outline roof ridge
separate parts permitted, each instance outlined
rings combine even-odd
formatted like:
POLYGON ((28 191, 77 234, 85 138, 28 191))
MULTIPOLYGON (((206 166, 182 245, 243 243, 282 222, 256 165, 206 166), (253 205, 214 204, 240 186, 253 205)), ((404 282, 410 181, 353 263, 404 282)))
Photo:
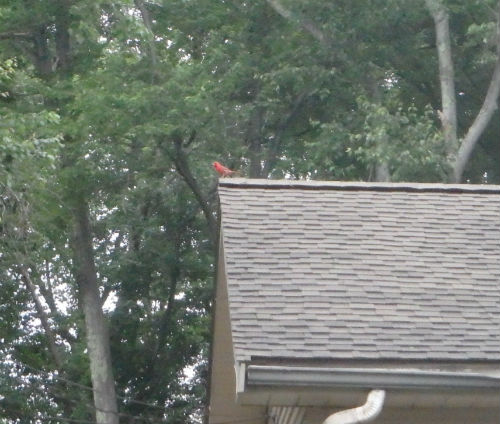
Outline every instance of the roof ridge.
POLYGON ((420 183, 404 182, 400 183, 374 182, 346 181, 299 180, 273 180, 265 179, 230 178, 219 180, 219 187, 250 189, 258 188, 265 189, 281 189, 328 190, 357 191, 383 191, 406 192, 427 192, 460 193, 495 194, 500 194, 500 185, 486 184, 456 184, 434 183, 420 183))

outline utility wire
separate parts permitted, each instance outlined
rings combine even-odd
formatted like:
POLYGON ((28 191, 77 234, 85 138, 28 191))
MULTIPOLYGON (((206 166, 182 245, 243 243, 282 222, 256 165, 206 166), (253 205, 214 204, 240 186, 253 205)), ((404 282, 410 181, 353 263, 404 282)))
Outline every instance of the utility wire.
MULTIPOLYGON (((43 388, 35 383, 35 382, 23 380, 22 378, 15 376, 9 376, 9 378, 15 380, 21 384, 25 384, 43 394, 49 392, 57 399, 64 400, 77 405, 80 405, 82 401, 81 399, 77 400, 70 398, 55 391, 53 389, 50 385, 44 385, 43 388)), ((111 411, 104 410, 93 405, 85 402, 85 406, 90 409, 105 413, 109 413, 116 414, 120 417, 131 418, 135 420, 147 421, 153 423, 165 423, 165 420, 160 420, 153 418, 136 416, 121 412, 111 411)))
MULTIPOLYGON (((99 424, 95 421, 73 419, 69 418, 57 417, 37 417, 38 420, 45 421, 63 421, 72 423, 91 424, 99 424)), ((228 421, 217 421, 213 424, 234 424, 247 423, 268 418, 268 416, 261 416, 259 417, 239 419, 235 419, 228 421)))
MULTIPOLYGON (((10 376, 8 377, 21 383, 27 385, 44 394, 48 391, 52 393, 55 396, 73 403, 80 404, 79 400, 69 398, 53 391, 49 384, 42 388, 34 382, 25 380, 18 376, 10 376)), ((46 421, 60 421, 78 424, 98 424, 96 421, 61 417, 45 416, 47 417, 36 417, 37 420, 46 421)), ((237 424, 250 423, 254 421, 260 421, 269 417, 266 415, 238 419, 234 419, 223 421, 213 421, 213 424, 237 424)), ((153 424, 157 423, 161 424, 167 421, 152 418, 135 416, 123 413, 118 413, 119 417, 131 418, 135 420, 148 421, 153 424)), ((61 381, 74 383, 75 386, 82 386, 85 388, 92 390, 90 387, 65 379, 61 377, 61 381)), ((46 375, 52 376, 47 372, 25 364, 27 368, 37 371, 46 375)), ((111 411, 105 411, 87 403, 86 406, 102 412, 115 413, 111 411)), ((151 407, 162 408, 155 405, 153 405, 142 402, 140 403, 151 407)), ((230 417, 226 415, 212 415, 212 417, 230 417)), ((58 376, 54 376, 53 377, 58 378, 58 376)))
MULTIPOLYGON (((27 385, 43 394, 47 394, 47 391, 51 393, 58 398, 63 399, 76 404, 80 404, 79 401, 61 395, 52 390, 51 385, 45 385, 43 388, 35 383, 35 382, 23 380, 22 378, 15 376, 9 376, 9 378, 15 380, 21 384, 27 385)), ((57 417, 51 416, 40 417, 36 417, 37 420, 44 421, 59 421, 78 424, 99 424, 94 420, 90 420, 69 418, 58 416, 57 417)), ((213 424, 232 424, 247 423, 268 418, 267 414, 260 416, 222 421, 214 421, 213 424)), ((137 420, 147 421, 153 423, 164 423, 167 421, 152 418, 135 416, 123 413, 117 413, 121 417, 130 418, 137 420)), ((88 407, 103 412, 115 412, 109 411, 105 411, 89 404, 84 405, 88 407)), ((212 415, 212 417, 230 417, 227 415, 212 415)))
MULTIPOLYGON (((91 387, 82 384, 65 378, 61 376, 36 368, 26 364, 22 364, 27 368, 38 373, 44 374, 47 376, 52 377, 59 380, 79 388, 98 394, 98 392, 91 387)), ((165 411, 163 412, 168 412, 167 408, 163 406, 156 405, 149 403, 133 399, 130 399, 124 396, 116 395, 117 398, 124 400, 128 403, 131 403, 158 409, 165 411)), ((175 407, 180 407, 178 406, 172 406, 175 407)))
POLYGON ((66 418, 58 416, 59 417, 46 416, 48 417, 39 417, 35 418, 38 420, 45 421, 52 421, 59 422, 61 421, 71 423, 92 424, 100 424, 95 421, 78 419, 66 418))
POLYGON ((269 418, 269 416, 267 415, 261 415, 263 416, 259 416, 248 418, 235 419, 224 421, 211 421, 212 424, 225 424, 242 423, 246 423, 264 420, 269 418))

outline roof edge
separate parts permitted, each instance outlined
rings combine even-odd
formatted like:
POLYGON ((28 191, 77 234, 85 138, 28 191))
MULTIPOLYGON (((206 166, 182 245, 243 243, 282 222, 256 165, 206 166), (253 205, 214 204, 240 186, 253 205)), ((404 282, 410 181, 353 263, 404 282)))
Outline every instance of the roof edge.
POLYGON ((299 367, 271 366, 249 365, 247 369, 247 385, 251 386, 324 387, 360 388, 373 387, 388 389, 484 389, 500 389, 500 375, 496 373, 484 373, 437 371, 414 369, 343 368, 321 368, 299 367))
POLYGON ((433 183, 412 183, 408 182, 400 183, 373 182, 343 181, 295 180, 278 180, 258 179, 236 178, 219 179, 219 187, 250 189, 260 188, 261 189, 292 189, 315 190, 369 191, 411 192, 426 192, 459 193, 496 194, 500 194, 500 185, 476 184, 455 184, 433 183))

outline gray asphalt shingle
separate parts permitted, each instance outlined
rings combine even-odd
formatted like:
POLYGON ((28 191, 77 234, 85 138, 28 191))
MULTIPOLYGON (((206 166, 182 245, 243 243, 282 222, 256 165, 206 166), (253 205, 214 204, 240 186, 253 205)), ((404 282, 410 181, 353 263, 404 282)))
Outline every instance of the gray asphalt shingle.
POLYGON ((223 243, 236 360, 248 360, 253 357, 320 359, 401 359, 500 360, 500 186, 449 186, 445 185, 296 182, 226 179, 219 184, 223 243))

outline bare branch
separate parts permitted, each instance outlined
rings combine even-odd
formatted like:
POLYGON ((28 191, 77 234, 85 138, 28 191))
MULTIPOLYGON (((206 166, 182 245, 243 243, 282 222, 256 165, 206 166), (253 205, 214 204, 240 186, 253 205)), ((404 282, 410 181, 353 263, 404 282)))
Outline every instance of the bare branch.
MULTIPOLYGON (((51 277, 50 272, 49 265, 48 261, 45 261, 46 266, 45 273, 45 282, 41 281, 39 282, 38 287, 50 310, 50 314, 54 317, 59 316, 60 313, 57 307, 53 293, 53 288, 51 282, 51 277)), ((53 330, 56 334, 63 338, 69 343, 75 342, 76 338, 65 328, 60 326, 53 330)))
POLYGON ((482 105, 474 121, 468 130, 463 140, 459 149, 453 171, 453 177, 455 182, 460 182, 462 178, 465 167, 471 156, 474 149, 480 138, 490 121, 494 113, 498 108, 497 102, 500 95, 500 0, 497 9, 497 34, 496 38, 497 50, 497 59, 490 83, 482 105))
POLYGON ((470 127, 465 136, 458 152, 454 168, 454 178, 455 182, 460 182, 462 178, 465 167, 472 154, 472 152, 491 119, 494 113, 499 108, 497 103, 500 92, 500 59, 496 65, 493 74, 484 102, 473 123, 470 127))
POLYGON ((305 30, 309 33, 317 40, 323 45, 329 47, 330 43, 327 36, 316 26, 314 22, 302 16, 298 16, 286 8, 281 4, 279 0, 267 0, 267 3, 279 14, 286 19, 291 20, 296 22, 305 30))
POLYGON ((11 32, 0 33, 0 40, 13 39, 28 40, 28 41, 32 39, 32 34, 28 32, 13 32, 15 31, 11 32))
POLYGON ((293 122, 294 122, 302 108, 307 102, 307 100, 312 93, 308 91, 303 91, 298 95, 293 104, 289 114, 281 122, 277 127, 274 139, 273 140, 268 152, 268 156, 264 167, 263 174, 267 177, 276 164, 281 148, 283 136, 286 131, 293 122))
POLYGON ((22 279, 31 295, 34 302, 38 317, 40 320, 48 341, 49 350, 52 355, 58 369, 62 369, 63 361, 59 349, 56 343, 55 334, 51 328, 49 322, 48 317, 44 309, 41 301, 36 290, 36 286, 32 281, 28 271, 24 266, 20 266, 19 271, 22 279))
POLYGON ((51 275, 50 270, 49 263, 46 259, 45 264, 45 284, 40 284, 39 288, 47 303, 49 307, 51 313, 54 315, 58 313, 58 311, 53 294, 51 279, 51 275))
POLYGON ((261 160, 262 146, 262 124, 264 112, 262 107, 257 106, 254 110, 248 122, 248 128, 245 139, 246 144, 248 144, 248 150, 250 162, 249 167, 249 178, 261 178, 262 176, 261 160))
POLYGON ((176 303, 175 295, 181 276, 181 270, 179 266, 179 262, 181 245, 181 237, 179 233, 180 229, 177 229, 174 236, 175 262, 171 265, 170 274, 170 281, 168 285, 168 298, 166 303, 166 307, 163 311, 160 318, 158 328, 158 335, 151 358, 149 367, 151 372, 156 376, 161 373, 157 372, 158 361, 160 358, 160 352, 166 342, 169 331, 169 328, 172 324, 172 318, 175 311, 176 303))
POLYGON ((174 139, 175 154, 167 152, 174 163, 177 170, 186 183, 190 188, 197 200, 207 221, 209 229, 210 237, 214 247, 216 244, 218 233, 218 224, 211 207, 207 199, 204 195, 200 187, 191 172, 187 159, 186 154, 182 146, 182 139, 178 138, 174 139))
POLYGON ((143 0, 134 0, 134 3, 139 10, 141 14, 144 25, 148 31, 151 37, 148 42, 150 53, 151 64, 153 69, 153 73, 155 72, 157 63, 157 56, 156 47, 154 41, 154 35, 151 15, 145 4, 143 0))

